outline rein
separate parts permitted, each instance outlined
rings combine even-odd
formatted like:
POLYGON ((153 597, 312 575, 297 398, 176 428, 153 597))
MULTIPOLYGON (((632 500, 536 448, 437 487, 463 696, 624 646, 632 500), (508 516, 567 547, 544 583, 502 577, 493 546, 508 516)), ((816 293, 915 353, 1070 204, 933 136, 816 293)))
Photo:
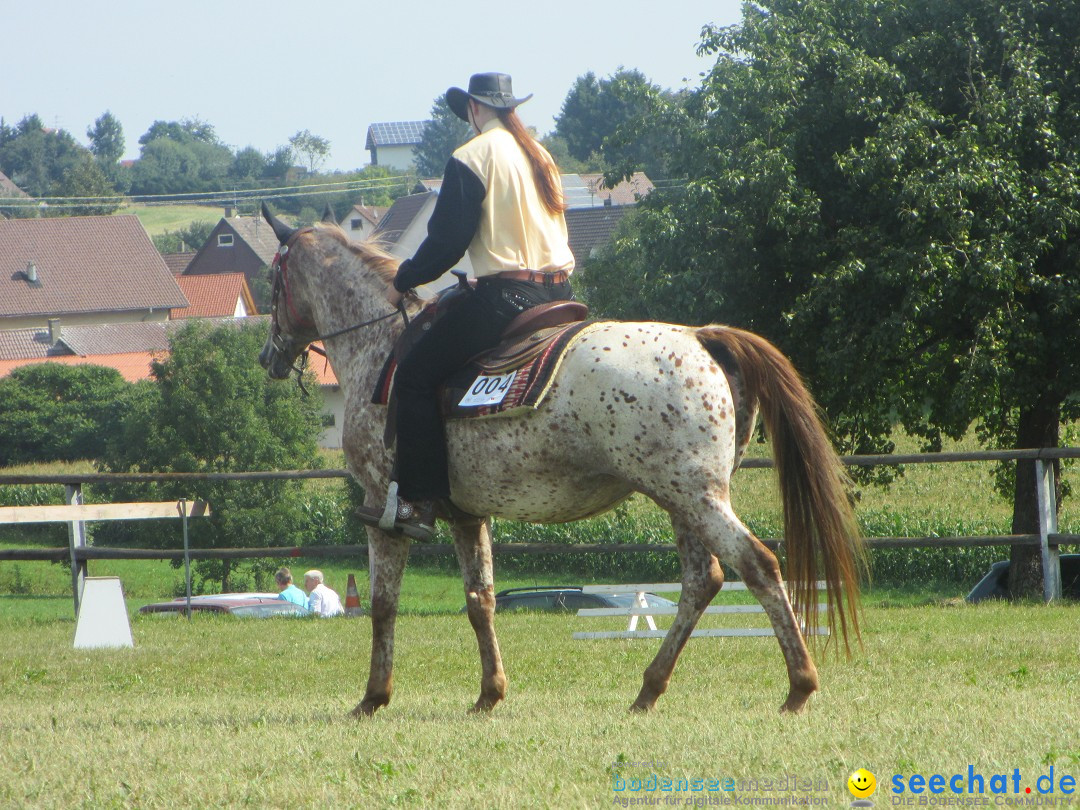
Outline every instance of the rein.
MULTIPOLYGON (((309 319, 299 317, 293 304, 289 290, 287 270, 287 257, 291 246, 298 237, 313 230, 311 227, 298 230, 280 247, 271 264, 272 287, 271 294, 271 342, 275 349, 283 354, 287 354, 293 339, 283 337, 278 316, 279 300, 283 297, 290 321, 300 326, 314 327, 315 323, 309 319)), ((409 325, 409 318, 402 299, 395 310, 384 315, 331 332, 317 335, 310 340, 308 346, 297 355, 297 360, 290 369, 296 372, 299 386, 304 395, 308 395, 302 376, 307 364, 309 351, 313 351, 323 357, 327 357, 326 350, 310 344, 320 341, 325 341, 381 322, 400 314, 406 327, 409 325)))

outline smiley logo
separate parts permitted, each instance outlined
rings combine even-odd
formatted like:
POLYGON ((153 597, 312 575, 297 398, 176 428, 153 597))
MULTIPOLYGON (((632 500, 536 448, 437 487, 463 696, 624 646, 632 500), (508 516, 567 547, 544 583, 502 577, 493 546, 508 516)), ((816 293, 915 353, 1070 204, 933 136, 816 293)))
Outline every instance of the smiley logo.
POLYGON ((852 773, 849 777, 847 784, 848 789, 853 796, 859 799, 866 798, 872 795, 876 789, 876 779, 873 773, 863 768, 860 768, 852 773))

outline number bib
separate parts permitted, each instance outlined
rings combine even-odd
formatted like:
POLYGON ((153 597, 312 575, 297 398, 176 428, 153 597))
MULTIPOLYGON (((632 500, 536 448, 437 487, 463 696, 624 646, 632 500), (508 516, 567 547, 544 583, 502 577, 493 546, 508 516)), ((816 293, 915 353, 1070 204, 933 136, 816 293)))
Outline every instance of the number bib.
POLYGON ((506 396, 517 375, 516 370, 503 375, 482 375, 477 377, 471 387, 458 403, 459 407, 468 407, 498 405, 502 403, 506 396))

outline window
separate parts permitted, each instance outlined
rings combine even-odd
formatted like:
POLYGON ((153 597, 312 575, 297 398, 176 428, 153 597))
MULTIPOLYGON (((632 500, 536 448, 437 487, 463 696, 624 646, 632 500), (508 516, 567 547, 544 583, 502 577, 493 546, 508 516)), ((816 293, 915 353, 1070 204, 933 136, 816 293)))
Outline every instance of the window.
POLYGON ((359 218, 355 218, 350 220, 350 226, 352 230, 361 230, 363 225, 363 220, 359 218))
POLYGON ((217 242, 219 247, 232 247, 234 242, 234 238, 232 234, 219 234, 217 242))

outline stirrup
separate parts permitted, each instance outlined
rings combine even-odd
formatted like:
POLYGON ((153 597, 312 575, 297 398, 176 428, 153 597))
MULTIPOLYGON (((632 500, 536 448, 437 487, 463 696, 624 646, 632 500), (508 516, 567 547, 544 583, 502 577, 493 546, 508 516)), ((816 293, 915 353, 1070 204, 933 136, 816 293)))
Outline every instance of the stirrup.
POLYGON ((398 495, 398 483, 392 480, 389 485, 386 502, 383 513, 378 524, 379 528, 390 533, 394 529, 397 518, 399 498, 398 495))

